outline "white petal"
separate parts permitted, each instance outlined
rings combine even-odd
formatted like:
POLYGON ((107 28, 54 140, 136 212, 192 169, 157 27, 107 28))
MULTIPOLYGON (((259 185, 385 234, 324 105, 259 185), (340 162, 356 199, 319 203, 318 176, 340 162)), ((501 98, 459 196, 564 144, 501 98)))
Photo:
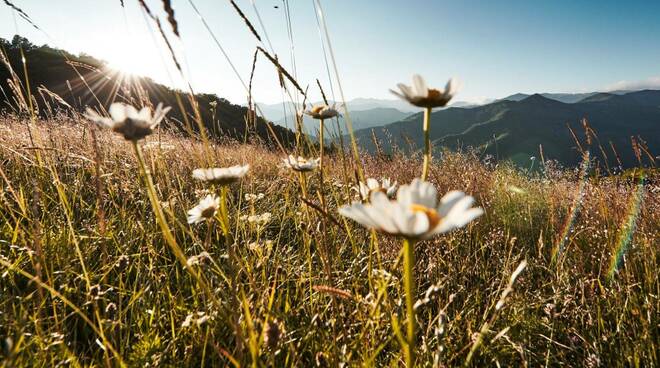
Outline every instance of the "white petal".
POLYGON ((392 234, 397 232, 397 228, 394 220, 398 215, 398 206, 391 203, 388 199, 386 195, 381 192, 373 192, 370 198, 371 206, 367 206, 367 211, 369 215, 382 230, 392 234))
POLYGON ((389 91, 393 94, 397 96, 398 97, 403 100, 408 101, 408 100, 407 96, 404 95, 391 89, 389 91))
POLYGON ((414 75, 413 76, 413 84, 415 95, 419 97, 427 97, 428 93, 428 88, 424 80, 420 75, 416 74, 414 75))
POLYGON ((402 204, 408 206, 415 204, 431 208, 436 208, 436 202, 437 192, 435 188, 432 184, 416 178, 411 184, 401 186, 397 194, 397 201, 402 204))
POLYGON ((344 206, 338 209, 339 214, 345 217, 349 218, 362 225, 368 228, 372 228, 372 229, 377 227, 376 223, 366 214, 364 206, 362 203, 354 203, 350 206, 344 206))
POLYGON ((459 83, 458 82, 455 78, 451 78, 447 83, 446 87, 445 85, 445 90, 444 95, 450 98, 454 97, 458 91, 459 87, 459 83))
POLYGON ((95 123, 104 127, 111 128, 114 124, 113 120, 109 118, 104 117, 100 115, 95 111, 88 107, 86 110, 85 117, 91 121, 95 123))
POLYGON ((440 201, 440 205, 437 210, 439 215, 443 217, 447 215, 452 208, 458 201, 466 196, 462 191, 453 190, 444 195, 440 201))
POLYGON ((125 121, 127 116, 126 113, 126 105, 122 103, 114 103, 110 106, 109 111, 109 113, 112 119, 116 122, 121 122, 125 121))
POLYGON ((396 225, 400 233, 404 235, 416 237, 426 232, 429 227, 428 217, 424 213, 411 211, 401 207, 400 210, 393 218, 396 225))

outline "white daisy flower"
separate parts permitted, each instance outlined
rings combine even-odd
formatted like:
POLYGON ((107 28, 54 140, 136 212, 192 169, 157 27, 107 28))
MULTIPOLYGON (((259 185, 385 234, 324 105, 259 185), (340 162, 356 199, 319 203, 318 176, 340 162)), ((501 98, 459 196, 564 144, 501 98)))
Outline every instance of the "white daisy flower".
POLYGON ((258 215, 243 215, 239 217, 240 220, 259 225, 263 225, 267 223, 271 220, 272 214, 269 212, 265 212, 264 214, 258 215))
POLYGON ((292 155, 289 155, 288 158, 283 159, 285 166, 286 167, 299 172, 307 172, 312 171, 318 167, 320 162, 320 158, 314 159, 306 159, 302 157, 296 157, 292 155))
POLYGON ((127 140, 136 141, 152 134, 154 129, 161 121, 171 108, 169 107, 163 107, 163 103, 159 103, 153 115, 148 107, 144 107, 139 111, 133 106, 122 103, 113 103, 109 109, 110 118, 104 117, 88 107, 85 115, 88 119, 99 125, 110 129, 122 135, 127 140))
POLYGON ((321 105, 313 106, 311 109, 303 111, 303 113, 308 115, 315 119, 325 119, 332 118, 339 115, 339 113, 335 104, 330 105, 321 105))
POLYGON ((374 178, 367 178, 366 183, 360 181, 358 186, 354 186, 353 189, 359 193, 362 200, 368 200, 372 192, 379 191, 385 193, 387 197, 391 199, 395 196, 398 185, 396 181, 392 182, 389 178, 382 178, 381 182, 374 178))
POLYGON ((385 193, 377 191, 371 193, 370 203, 366 204, 357 202, 339 209, 340 214, 352 219, 365 227, 393 235, 398 235, 413 239, 427 239, 463 226, 483 214, 483 209, 472 207, 474 199, 460 191, 451 191, 441 198, 438 203, 436 189, 429 183, 416 178, 411 184, 402 186, 398 191, 396 200, 389 201, 385 193))
POLYGON ((213 195, 208 195, 199 201, 197 206, 188 211, 188 218, 187 220, 189 224, 196 224, 212 218, 214 217, 217 211, 220 206, 220 200, 217 196, 213 195))
POLYGON ((249 193, 245 193, 247 194, 244 194, 245 201, 251 202, 255 202, 264 198, 266 194, 262 193, 255 194, 249 193))
POLYGON ((437 107, 445 107, 458 91, 458 82, 453 78, 448 81, 444 90, 434 89, 428 88, 423 78, 419 75, 415 74, 413 77, 413 86, 411 87, 401 83, 397 85, 401 93, 391 90, 389 91, 402 99, 407 101, 413 105, 420 107, 430 108, 437 107))
POLYGON ((226 185, 239 181, 249 171, 250 165, 237 165, 232 167, 222 168, 207 168, 205 169, 201 168, 193 170, 193 178, 201 181, 219 185, 226 185))

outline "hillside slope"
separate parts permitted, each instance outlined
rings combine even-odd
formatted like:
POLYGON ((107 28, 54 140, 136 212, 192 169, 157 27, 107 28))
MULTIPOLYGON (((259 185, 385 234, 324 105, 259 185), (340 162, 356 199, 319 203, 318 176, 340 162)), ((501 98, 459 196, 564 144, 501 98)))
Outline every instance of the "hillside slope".
MULTIPOLYGON (((660 91, 646 90, 621 95, 609 94, 592 95, 576 103, 564 103, 535 94, 519 101, 498 101, 488 105, 468 109, 454 108, 437 111, 432 114, 431 138, 436 150, 445 147, 453 149, 470 146, 480 149, 485 154, 491 154, 500 159, 510 159, 521 165, 528 165, 530 156, 538 156, 541 144, 546 159, 555 159, 566 165, 575 165, 580 161, 575 142, 566 124, 571 126, 581 141, 586 141, 580 120, 586 118, 598 137, 608 156, 608 164, 616 166, 616 159, 609 142, 615 146, 624 167, 630 167, 638 164, 631 148, 630 136, 639 136, 645 140, 652 154, 660 151, 660 91)), ((373 151, 372 132, 384 143, 390 142, 406 150, 411 149, 410 144, 417 148, 423 145, 422 124, 422 114, 418 113, 398 122, 376 129, 367 129, 356 132, 357 137, 365 148, 373 151)), ((600 153, 595 146, 594 153, 600 153)), ((385 144, 384 149, 392 148, 385 144)))
MULTIPOLYGON (((114 100, 141 105, 140 101, 148 100, 153 106, 160 102, 173 108, 168 116, 169 124, 181 130, 198 130, 190 100, 186 92, 174 90, 144 77, 128 77, 107 68, 104 62, 85 55, 77 56, 45 45, 39 47, 32 44, 25 38, 15 36, 11 42, 0 38, 0 48, 7 57, 10 65, 22 83, 22 94, 27 95, 25 85, 26 80, 21 61, 21 48, 25 55, 31 92, 42 113, 46 111, 46 103, 62 108, 64 105, 49 97, 42 87, 62 98, 67 104, 80 111, 87 106, 96 107, 102 105, 107 108, 114 100), (182 112, 178 99, 184 107, 182 112)), ((211 136, 217 138, 244 138, 246 130, 245 118, 248 114, 248 109, 230 102, 213 94, 196 94, 195 99, 200 111, 201 117, 211 136)), ((12 77, 5 63, 0 62, 0 110, 16 110, 18 105, 16 94, 7 82, 12 77)), ((257 119, 255 126, 251 127, 250 132, 267 142, 271 142, 272 138, 263 119, 257 119)), ((272 126, 282 143, 293 142, 293 133, 281 127, 272 126)))

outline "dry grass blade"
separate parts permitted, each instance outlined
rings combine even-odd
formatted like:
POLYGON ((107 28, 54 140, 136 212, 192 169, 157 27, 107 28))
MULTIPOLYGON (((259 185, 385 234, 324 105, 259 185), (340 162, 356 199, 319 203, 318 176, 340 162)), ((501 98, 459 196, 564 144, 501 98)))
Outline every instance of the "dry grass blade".
POLYGON ((171 1, 169 0, 162 0, 164 10, 165 10, 168 15, 167 19, 170 24, 172 28, 173 33, 178 37, 180 37, 178 25, 178 23, 175 18, 175 13, 171 5, 171 1))
POLYGON ((18 7, 8 0, 3 0, 5 4, 17 12, 20 16, 37 30, 41 30, 32 20, 27 13, 25 13, 22 9, 18 7))
POLYGON ((260 47, 256 48, 263 53, 266 58, 270 60, 277 68, 279 72, 283 74, 294 86, 301 94, 301 95, 305 96, 305 92, 300 86, 296 80, 286 70, 274 57, 270 55, 267 51, 260 47))
POLYGON ((256 37, 259 42, 262 42, 262 40, 255 28, 247 18, 245 15, 238 6, 233 0, 229 0, 235 10, 244 21, 246 25, 254 36, 256 37))
POLYGON ((351 293, 345 290, 325 285, 315 285, 314 287, 313 285, 313 290, 323 293, 339 297, 343 299, 352 299, 353 297, 351 293))

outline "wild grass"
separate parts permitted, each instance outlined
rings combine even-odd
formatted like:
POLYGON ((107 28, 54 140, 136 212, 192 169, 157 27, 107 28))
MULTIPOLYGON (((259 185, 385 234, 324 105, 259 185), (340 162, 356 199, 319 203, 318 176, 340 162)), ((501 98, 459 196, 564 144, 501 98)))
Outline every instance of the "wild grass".
MULTIPOLYGON (((282 167, 282 153, 259 146, 231 142, 207 144, 165 131, 140 142, 166 220, 177 243, 187 258, 187 267, 177 260, 157 223, 131 144, 111 132, 101 131, 79 118, 57 118, 41 122, 5 115, 0 126, 0 327, 2 366, 286 366, 401 366, 403 361, 392 324, 396 315, 402 325, 406 306, 401 281, 400 240, 369 232, 337 214, 337 208, 358 198, 350 188, 356 174, 343 169, 352 166, 352 157, 326 151, 324 188, 315 172, 306 175, 306 199, 302 199, 299 176, 282 167), (249 176, 228 188, 229 237, 217 222, 187 225, 186 213, 208 189, 190 176, 194 168, 251 164, 249 176)), ((429 178, 441 194, 456 188, 474 196, 486 214, 464 228, 417 244, 414 269, 417 280, 417 361, 419 366, 458 366, 470 358, 473 365, 538 366, 657 366, 660 335, 658 261, 660 206, 657 172, 648 172, 645 183, 621 176, 581 178, 580 171, 550 167, 534 175, 504 164, 485 162, 474 152, 445 153, 430 165, 429 178), (512 273, 524 259, 527 265, 498 309, 512 273), (610 278, 612 260, 627 238, 622 261, 610 278), (581 187, 580 208, 573 208, 581 187)), ((403 185, 419 175, 422 156, 376 156, 360 153, 366 176, 391 177, 403 185)))

